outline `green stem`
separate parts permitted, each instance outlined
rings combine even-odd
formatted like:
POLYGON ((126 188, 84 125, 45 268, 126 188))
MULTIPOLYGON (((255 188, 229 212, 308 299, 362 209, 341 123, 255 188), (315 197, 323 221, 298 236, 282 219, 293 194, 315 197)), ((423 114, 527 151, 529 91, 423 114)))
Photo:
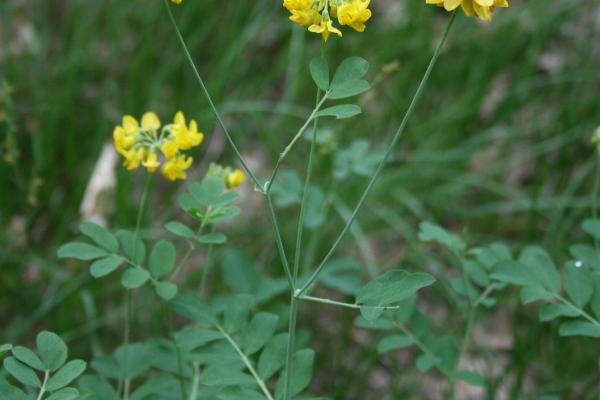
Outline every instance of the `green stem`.
POLYGON ((189 400, 197 400, 200 383, 200 371, 198 363, 194 363, 193 366, 194 371, 194 375, 192 385, 192 390, 190 394, 189 400))
POLYGON ((600 327, 600 321, 599 321, 592 317, 592 316, 563 297, 559 295, 554 295, 556 299, 562 302, 569 307, 574 310, 578 312, 582 317, 586 319, 593 324, 600 327))
POLYGON ((46 370, 44 375, 44 379, 39 393, 37 397, 37 400, 41 400, 46 390, 46 386, 48 382, 49 376, 49 372, 50 371, 46 370))
POLYGON ((219 325, 216 325, 217 328, 223 336, 230 344, 235 350, 244 364, 256 381, 259 387, 265 396, 269 400, 274 400, 265 383, 260 377, 254 368, 251 362, 238 345, 228 333, 219 325))
POLYGON ((279 226, 275 213, 270 193, 265 194, 269 218, 271 222, 275 237, 277 247, 281 261, 283 265, 290 288, 293 293, 295 287, 293 279, 285 251, 280 231, 279 226))
POLYGON ((187 398, 187 394, 185 386, 184 376, 183 361, 181 353, 181 350, 177 341, 174 329, 172 312, 169 308, 165 306, 167 313, 168 322, 169 326, 169 333, 175 347, 176 356, 178 372, 178 377, 181 395, 183 400, 187 398))
POLYGON ((259 191, 263 192, 264 190, 258 179, 249 167, 237 147, 231 135, 225 125, 218 111, 215 106, 203 80, 195 64, 174 17, 168 0, 164 0, 164 4, 167 10, 171 22, 177 35, 179 41, 185 53, 186 57, 203 92, 215 116, 236 156, 240 162, 244 170, 250 177, 255 186, 259 191))
MULTIPOLYGON (((363 306, 358 304, 346 303, 328 299, 324 298, 315 297, 309 296, 299 296, 298 299, 325 304, 339 306, 347 308, 355 309, 359 309, 365 306, 363 306)), ((371 308, 386 310, 400 309, 400 306, 372 306, 371 308)))
POLYGON ((291 392, 293 372, 293 356, 295 349, 295 342, 296 328, 298 309, 298 301, 293 292, 291 296, 289 318, 288 338, 285 370, 284 393, 283 400, 291 400, 291 392))
POLYGON ((277 161, 270 178, 265 192, 269 193, 271 189, 273 183, 276 178, 278 172, 281 165, 283 161, 287 155, 291 150, 297 141, 299 140, 311 121, 315 120, 315 125, 317 119, 316 115, 325 101, 327 100, 327 94, 326 92, 322 99, 318 100, 315 107, 310 115, 303 125, 298 131, 291 141, 280 155, 277 161))
POLYGON ((170 278, 171 281, 176 278, 191 256, 197 247, 197 239, 202 233, 206 225, 207 221, 207 217, 211 211, 211 207, 209 206, 206 211, 202 220, 200 226, 197 230, 193 238, 188 241, 188 248, 184 256, 174 270, 170 278))
MULTIPOLYGON (((129 399, 130 380, 125 378, 128 371, 128 347, 129 345, 133 303, 131 290, 127 289, 126 292, 126 314, 124 328, 124 338, 123 342, 124 348, 123 367, 119 381, 119 388, 123 387, 123 397, 125 400, 129 399)), ((146 173, 144 188, 136 220, 136 225, 134 234, 133 249, 133 254, 132 261, 137 263, 136 259, 137 245, 139 239, 141 226, 143 217, 146 211, 152 180, 152 174, 146 173)))
POLYGON ((379 177, 394 149, 396 144, 403 134, 418 103, 431 74, 456 18, 457 14, 455 11, 450 18, 445 30, 437 47, 433 55, 426 71, 421 81, 398 129, 394 135, 390 144, 385 154, 368 184, 352 214, 349 220, 322 261, 311 276, 299 291, 301 295, 313 284, 330 258, 333 254, 352 225, 379 177))

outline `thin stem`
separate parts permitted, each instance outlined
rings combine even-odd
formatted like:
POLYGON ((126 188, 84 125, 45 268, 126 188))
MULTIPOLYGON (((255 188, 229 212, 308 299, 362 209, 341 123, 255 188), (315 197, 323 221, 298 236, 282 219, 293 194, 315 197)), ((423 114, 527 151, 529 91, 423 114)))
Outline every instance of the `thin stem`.
POLYGON ((44 379, 39 393, 37 397, 37 400, 41 400, 46 390, 46 386, 48 382, 49 376, 49 372, 50 371, 46 370, 44 375, 44 379))
MULTIPOLYGON (((315 297, 309 296, 299 296, 298 299, 325 304, 339 306, 347 308, 355 309, 359 309, 365 306, 361 305, 341 302, 324 298, 315 297)), ((370 308, 385 310, 390 310, 399 309, 401 306, 370 306, 370 308)))
POLYGON ((582 317, 586 319, 593 324, 600 327, 600 321, 599 321, 592 317, 592 316, 563 297, 559 295, 555 295, 555 298, 563 303, 572 309, 578 312, 582 317))
POLYGON ((188 248, 184 256, 179 263, 172 274, 170 278, 172 280, 176 278, 191 256, 197 247, 197 239, 202 233, 206 225, 207 221, 207 217, 211 211, 211 207, 209 206, 204 214, 200 226, 197 230, 193 238, 188 240, 188 248))
POLYGON ((265 195, 267 202, 268 215, 270 219, 274 233, 277 246, 280 258, 282 262, 291 291, 294 292, 294 283, 285 251, 278 223, 273 206, 271 197, 269 193, 265 195))
POLYGON ((385 154, 368 184, 350 218, 341 232, 324 258, 311 276, 300 290, 300 294, 303 294, 315 281, 321 272, 323 268, 335 251, 350 228, 374 186, 393 151, 398 141, 403 134, 419 101, 433 69, 437 61, 458 13, 454 12, 450 18, 442 37, 432 57, 428 67, 421 81, 398 129, 394 135, 390 144, 385 154))
POLYGON ((316 115, 319 110, 323 104, 327 99, 327 94, 326 92, 322 99, 317 102, 315 107, 310 115, 303 125, 298 131, 291 141, 286 147, 280 155, 277 161, 268 183, 266 190, 267 193, 269 193, 271 189, 273 183, 276 178, 278 172, 281 165, 283 161, 287 155, 291 150, 297 141, 299 140, 311 121, 316 120, 316 115))
POLYGON ((298 302, 293 292, 291 296, 289 318, 288 338, 285 370, 284 393, 284 400, 291 400, 291 392, 293 372, 293 356, 295 349, 295 341, 298 307, 298 302))
POLYGON ((198 394, 200 383, 200 373, 199 364, 197 363, 193 363, 194 376, 193 379, 192 386, 192 390, 190 394, 189 400, 196 400, 198 396, 198 394))
POLYGON ((250 361, 237 344, 225 330, 219 325, 216 325, 217 328, 223 336, 230 344, 235 350, 238 354, 240 358, 245 365, 256 381, 259 387, 265 396, 269 400, 274 400, 265 383, 260 377, 252 365, 250 361))
POLYGON ((474 303, 474 306, 479 306, 482 302, 486 300, 489 295, 496 289, 496 283, 493 283, 489 285, 474 303))
POLYGON ((205 261, 205 265, 202 272, 200 290, 200 295, 203 299, 204 298, 206 294, 206 284, 208 273, 212 266, 211 261, 211 257, 213 249, 213 244, 210 244, 208 248, 205 261))
MULTIPOLYGON (((123 397, 125 400, 129 399, 130 380, 125 378, 128 371, 128 351, 130 336, 130 328, 132 317, 133 302, 132 295, 132 290, 128 289, 126 291, 126 311, 124 329, 124 337, 123 344, 124 348, 123 367, 119 381, 119 388, 123 387, 123 397)), ((136 225, 134 234, 133 249, 133 254, 132 261, 137 264, 136 255, 142 220, 146 210, 152 181, 152 174, 146 172, 145 183, 136 220, 136 225)))
POLYGON ((174 329, 172 312, 171 312, 170 308, 166 307, 169 329, 169 333, 173 342, 175 348, 177 364, 178 372, 178 377, 180 389, 182 400, 186 398, 187 396, 185 385, 184 376, 183 361, 180 348, 176 338, 174 329))
MULTIPOLYGON (((302 242, 303 236, 305 215, 308 204, 309 194, 313 168, 313 161, 315 156, 317 132, 318 128, 318 118, 314 117, 313 130, 310 147, 305 180, 302 197, 297 229, 295 250, 293 268, 293 274, 294 284, 297 281, 302 249, 302 242)), ((316 99, 316 103, 318 106, 320 99, 320 90, 317 88, 316 99)))
POLYGON ((245 171, 250 177, 256 188, 262 192, 264 190, 261 184, 249 167, 237 147, 231 135, 225 125, 217 109, 195 64, 171 10, 168 0, 164 0, 164 4, 167 10, 171 22, 173 26, 179 41, 185 53, 186 57, 203 92, 211 108, 229 143, 245 171))

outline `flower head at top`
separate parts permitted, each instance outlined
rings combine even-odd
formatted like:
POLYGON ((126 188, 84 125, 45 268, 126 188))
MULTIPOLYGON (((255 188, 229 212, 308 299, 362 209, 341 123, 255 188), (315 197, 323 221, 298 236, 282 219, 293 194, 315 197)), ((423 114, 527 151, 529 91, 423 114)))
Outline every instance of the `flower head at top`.
POLYGON ((307 27, 310 32, 321 34, 324 41, 327 41, 332 33, 341 37, 342 33, 334 24, 335 18, 340 25, 350 27, 359 32, 363 32, 366 27, 365 23, 370 19, 372 14, 369 8, 370 0, 283 0, 283 6, 291 13, 290 20, 302 26, 307 27))
POLYGON ((452 11, 456 9, 460 6, 465 14, 468 16, 476 16, 483 20, 490 21, 497 7, 504 8, 510 7, 509 6, 508 0, 426 0, 426 3, 442 7, 448 11, 452 11))
POLYGON ((162 166, 162 173, 165 178, 171 181, 187 178, 186 170, 192 165, 193 157, 186 156, 183 152, 201 144, 204 137, 202 133, 198 131, 197 125, 194 119, 187 124, 183 113, 179 112, 175 115, 174 122, 161 128, 161 121, 155 113, 147 112, 142 116, 140 124, 133 116, 124 116, 121 124, 114 129, 113 136, 115 148, 125 159, 123 165, 129 170, 133 170, 143 166, 149 173, 153 173, 162 166))

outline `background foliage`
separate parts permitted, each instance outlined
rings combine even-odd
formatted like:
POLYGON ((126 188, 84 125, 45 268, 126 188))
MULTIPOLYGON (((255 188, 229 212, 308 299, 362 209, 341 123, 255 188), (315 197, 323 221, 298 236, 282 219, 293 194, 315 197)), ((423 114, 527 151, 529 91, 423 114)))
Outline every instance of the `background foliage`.
MULTIPOLYGON (((451 256, 417 240, 420 220, 435 220, 475 246, 503 239, 516 254, 527 245, 543 245, 560 267, 568 258, 569 245, 586 239, 579 222, 591 215, 593 178, 597 156, 588 142, 592 131, 600 122, 600 6, 571 0, 514 1, 510 9, 498 13, 491 25, 460 18, 406 135, 339 255, 345 255, 367 279, 399 265, 413 271, 427 271, 442 281, 457 276, 460 268, 451 256)), ((198 120, 210 143, 197 152, 195 178, 202 177, 210 161, 233 162, 233 158, 183 58, 160 2, 14 0, 0 3, 0 143, 3 159, 0 168, 0 342, 34 343, 36 332, 46 329, 59 333, 69 344, 73 357, 85 359, 113 350, 119 343, 122 296, 116 281, 93 281, 81 264, 57 261, 56 247, 77 235, 82 198, 97 161, 122 113, 140 114, 148 108, 169 116, 176 107, 198 120)), ((315 91, 308 72, 308 61, 319 52, 319 41, 287 22, 284 10, 271 0, 235 1, 188 1, 176 14, 196 61, 243 152, 264 176, 312 107, 315 91)), ((397 126, 448 16, 415 0, 398 2, 374 2, 374 19, 363 36, 348 32, 344 40, 330 40, 327 58, 336 65, 347 55, 359 55, 370 61, 373 90, 358 98, 365 115, 347 121, 328 124, 322 129, 316 174, 325 206, 308 216, 315 228, 308 233, 309 255, 319 259, 355 203, 379 150, 397 126), (330 221, 323 228, 318 218, 330 221)), ((499 393, 508 398, 535 398, 552 390, 565 398, 593 398, 598 380, 598 341, 558 337, 558 324, 539 323, 536 306, 521 307, 517 291, 506 291, 499 300, 500 306, 484 314, 475 335, 473 360, 494 367, 499 393)), ((438 398, 440 380, 413 370, 410 351, 380 355, 374 350, 380 336, 353 326, 356 312, 303 304, 300 311, 301 333, 316 352, 312 392, 339 398, 438 398)), ((217 273, 208 281, 211 294, 227 293, 227 258, 238 257, 269 276, 282 276, 260 199, 248 185, 242 195, 242 216, 226 228, 230 245, 212 254, 217 273)), ((143 179, 118 170, 114 188, 102 195, 101 209, 110 226, 133 227, 143 179)), ((460 329, 464 321, 448 284, 437 284, 420 295, 420 306, 434 316, 436 332, 460 329)), ((150 312, 160 305, 151 293, 140 292, 133 335, 162 334, 165 323, 150 312)), ((304 164, 305 151, 292 152, 277 201, 283 217, 296 214, 294 166, 304 164)), ((148 235, 173 217, 176 187, 164 185, 153 198, 148 235)), ((186 282, 197 286, 205 254, 200 254, 186 282)), ((296 228, 293 220, 282 226, 284 237, 292 238, 296 228)))

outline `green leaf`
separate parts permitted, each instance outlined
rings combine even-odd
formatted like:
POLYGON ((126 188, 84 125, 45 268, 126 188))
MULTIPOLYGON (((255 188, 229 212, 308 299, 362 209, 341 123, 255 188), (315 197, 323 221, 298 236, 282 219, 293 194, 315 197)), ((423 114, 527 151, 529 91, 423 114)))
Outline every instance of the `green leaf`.
POLYGON ((39 378, 33 370, 27 366, 18 361, 13 357, 9 357, 4 360, 3 365, 5 370, 18 381, 24 385, 32 387, 37 388, 41 387, 41 382, 39 378))
POLYGON ((123 274, 121 278, 121 282, 124 287, 128 289, 133 289, 141 287, 145 283, 150 279, 150 274, 145 270, 137 267, 133 267, 127 269, 123 274))
POLYGON ((239 293, 251 293, 257 285, 260 277, 256 271, 256 266, 253 259, 246 253, 240 250, 233 249, 225 251, 220 264, 221 275, 223 280, 228 287, 239 293))
POLYGON ((440 361, 438 357, 428 353, 425 353, 416 358, 416 366, 419 371, 423 373, 428 371, 435 366, 439 364, 440 361))
POLYGON ((576 317, 580 315, 577 311, 572 308, 562 304, 544 304, 540 309, 539 313, 539 317, 540 321, 545 322, 553 320, 559 317, 576 317))
POLYGON ((49 380, 47 386, 47 391, 54 391, 62 388, 68 385, 85 371, 86 367, 86 363, 82 360, 72 360, 67 363, 56 372, 49 380))
POLYGON ((107 381, 100 377, 95 375, 84 375, 79 381, 79 385, 84 395, 87 394, 95 396, 91 398, 94 400, 119 400, 120 398, 116 392, 113 388, 107 381))
POLYGON ((33 400, 32 396, 27 395, 20 389, 16 387, 11 385, 2 378, 0 378, 0 393, 3 395, 2 400, 33 400))
POLYGON ((452 380, 457 381, 463 381, 468 383, 473 386, 485 387, 486 383, 485 378, 479 374, 469 371, 457 371, 451 375, 452 380))
POLYGON ((158 282, 155 286, 155 290, 158 296, 167 301, 169 301, 177 295, 178 289, 177 285, 169 282, 158 282))
MULTIPOLYGON (((293 355, 292 366, 292 371, 293 371, 290 388, 290 394, 292 397, 302 392, 310 383, 313 373, 314 358, 315 354, 312 349, 303 349, 298 351, 293 355)), ((276 387, 276 398, 281 398, 284 390, 286 372, 284 368, 281 374, 276 387)))
POLYGON ((329 93, 328 98, 334 100, 347 98, 356 96, 370 89, 370 84, 365 80, 356 80, 354 81, 348 81, 331 88, 329 93))
POLYGON ((218 392, 218 400, 266 400, 265 396, 252 389, 237 387, 227 387, 218 392))
POLYGON ((110 274, 118 268, 124 261, 122 257, 113 254, 93 262, 90 268, 90 272, 92 276, 96 278, 100 278, 110 274))
POLYGON ((225 235, 221 233, 215 232, 207 234, 201 236, 197 239, 199 243, 204 244, 221 244, 226 243, 227 239, 225 235))
POLYGON ((420 289, 432 284, 436 281, 431 275, 422 272, 412 273, 402 270, 392 270, 370 282, 358 291, 356 296, 357 304, 372 306, 385 306, 397 303, 413 295, 420 289))
POLYGON ((377 319, 383 314, 384 310, 383 308, 379 307, 365 306, 361 306, 360 308, 360 312, 363 317, 367 320, 369 321, 373 321, 377 319))
POLYGON ((174 266, 176 257, 176 250, 174 245, 170 242, 163 239, 156 243, 153 247, 150 254, 149 263, 150 272, 155 279, 161 279, 171 272, 174 266))
POLYGON ((167 230, 175 235, 189 239, 195 237, 195 232, 184 224, 176 221, 171 221, 166 224, 165 227, 167 230))
POLYGON ((259 358, 257 372, 262 379, 266 380, 272 377, 285 363, 287 347, 288 333, 283 333, 277 335, 266 345, 259 358))
POLYGON ((583 309, 587 303, 591 300, 593 293, 593 287, 591 277, 588 268, 574 262, 569 262, 565 265, 564 274, 564 287, 566 292, 576 306, 583 309))
POLYGON ((357 259, 350 257, 343 257, 330 260, 325 265, 319 279, 322 284, 327 287, 349 295, 354 295, 362 285, 360 274, 360 264, 357 259))
POLYGON ((122 345, 116 350, 114 359, 117 361, 117 367, 111 371, 112 374, 116 374, 117 378, 121 376, 121 371, 123 371, 123 376, 127 379, 134 379, 142 375, 152 367, 156 354, 156 353, 150 345, 143 343, 134 343, 136 344, 122 345))
POLYGON ((599 260, 595 250, 592 246, 585 244, 575 244, 569 247, 569 252, 573 258, 583 263, 582 267, 586 267, 592 270, 600 270, 600 260, 599 260))
POLYGON ((353 104, 345 104, 341 105, 338 105, 323 109, 316 114, 316 117, 323 117, 330 116, 335 117, 338 119, 343 119, 352 117, 357 115, 362 112, 361 108, 357 105, 353 104))
POLYGON ((217 210, 211 211, 211 212, 207 219, 207 223, 215 223, 223 221, 237 216, 241 213, 241 209, 237 207, 224 207, 226 208, 221 208, 217 210))
POLYGON ((45 367, 52 372, 54 372, 64 364, 67 358, 68 350, 66 345, 59 336, 51 332, 43 331, 37 335, 36 341, 38 353, 45 367))
POLYGON ((560 325, 559 332, 560 336, 585 336, 597 338, 600 338, 600 326, 589 322, 579 321, 568 321, 570 322, 565 322, 560 325))
POLYGON ((220 196, 225 190, 225 184, 222 178, 212 176, 207 176, 198 184, 193 184, 189 186, 189 190, 192 195, 198 204, 206 206, 213 205, 219 201, 220 196))
POLYGON ((119 245, 118 241, 114 235, 109 231, 105 228, 97 224, 89 222, 85 222, 80 225, 80 230, 83 234, 87 236, 97 244, 112 253, 117 253, 119 250, 119 245))
POLYGON ((420 230, 418 238, 422 241, 433 241, 439 243, 455 254, 459 254, 465 249, 466 245, 459 237, 449 232, 440 226, 427 221, 420 223, 420 230))
POLYGON ((600 219, 587 219, 582 223, 582 227, 585 232, 591 235, 596 239, 600 239, 600 219))
POLYGON ((210 366, 203 371, 200 376, 200 383, 207 386, 228 385, 241 385, 245 386, 252 385, 256 382, 253 377, 240 371, 233 370, 227 366, 216 365, 214 366, 210 366))
POLYGON ((64 245, 59 248, 57 254, 59 258, 72 258, 86 261, 95 259, 109 255, 107 254, 109 253, 105 250, 90 244, 81 242, 71 242, 64 245))
POLYGON ((292 171, 282 171, 279 175, 279 179, 272 183, 271 193, 277 206, 284 208, 295 204, 299 204, 301 200, 303 185, 298 174, 292 171))
POLYGON ((34 352, 27 348, 22 346, 17 346, 12 349, 12 353, 15 358, 26 365, 39 371, 45 371, 46 368, 38 356, 34 352))
POLYGON ((528 304, 539 301, 548 301, 553 299, 554 295, 546 290, 538 286, 529 286, 522 289, 520 294, 521 300, 523 304, 528 304))
POLYGON ((329 88, 329 68, 326 60, 322 57, 312 59, 310 63, 310 70, 311 76, 313 80, 317 87, 323 91, 327 91, 329 88))
POLYGON ((178 314, 191 320, 205 324, 213 325, 216 324, 216 320, 209 306, 197 296, 190 293, 177 295, 173 300, 169 301, 169 307, 178 314))
POLYGON ((541 286, 553 293, 557 293, 560 292, 561 286, 561 280, 560 275, 548 253, 543 248, 536 246, 531 246, 526 248, 525 248, 519 257, 519 261, 522 263, 530 270, 534 280, 538 282, 536 285, 541 286))
POLYGON ((143 264, 145 257, 146 252, 146 248, 142 239, 138 234, 137 241, 135 233, 128 231, 124 230, 120 230, 115 233, 121 245, 121 248, 126 255, 137 264, 139 265, 143 264))
POLYGON ((593 284, 594 289, 594 293, 592 297, 591 304, 591 308, 598 319, 600 319, 600 272, 597 272, 592 275, 591 279, 593 284))
POLYGON ((80 394, 78 390, 73 388, 65 388, 63 389, 58 391, 54 393, 49 397, 48 396, 47 400, 74 400, 79 399, 80 394))
POLYGON ((241 294, 230 298, 225 310, 223 327, 226 332, 231 333, 235 333, 244 327, 246 323, 249 312, 254 300, 252 295, 241 294))
POLYGON ((401 335, 396 334, 392 335, 388 335, 381 339, 377 345, 377 350, 379 354, 380 354, 410 346, 414 343, 413 339, 405 335, 401 335))
POLYGON ((276 330, 279 319, 278 315, 267 313, 258 313, 253 318, 248 328, 244 332, 244 338, 243 347, 244 351, 247 355, 251 355, 262 349, 265 345, 273 336, 276 330))
POLYGON ((349 57, 343 61, 337 69, 332 80, 331 85, 332 89, 348 82, 360 80, 365 76, 369 68, 369 63, 364 59, 360 57, 349 57))
POLYGON ((10 344, 4 344, 0 345, 0 356, 1 356, 5 353, 12 350, 12 345, 10 344))

